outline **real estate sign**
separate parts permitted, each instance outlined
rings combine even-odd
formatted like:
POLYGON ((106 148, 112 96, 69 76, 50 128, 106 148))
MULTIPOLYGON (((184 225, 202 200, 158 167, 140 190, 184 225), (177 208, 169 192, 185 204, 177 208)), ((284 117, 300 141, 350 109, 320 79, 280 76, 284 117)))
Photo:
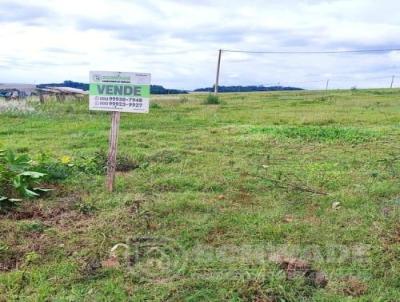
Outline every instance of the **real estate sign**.
POLYGON ((120 112, 145 113, 149 113, 149 107, 151 75, 147 73, 119 72, 101 71, 91 71, 90 74, 89 99, 89 110, 113 111, 120 112))

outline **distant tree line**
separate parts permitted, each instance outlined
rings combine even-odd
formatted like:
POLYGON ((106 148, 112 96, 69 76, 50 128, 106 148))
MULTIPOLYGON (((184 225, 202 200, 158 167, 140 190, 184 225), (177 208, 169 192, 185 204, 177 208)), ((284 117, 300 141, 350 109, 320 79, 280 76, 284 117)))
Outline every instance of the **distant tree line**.
MULTIPOLYGON (((252 85, 250 86, 219 86, 218 91, 222 93, 227 92, 245 92, 268 91, 278 91, 299 90, 303 90, 302 88, 281 86, 267 86, 259 85, 261 86, 252 85)), ((67 80, 62 83, 53 83, 36 85, 39 87, 37 88, 52 87, 68 87, 81 89, 86 91, 89 90, 89 84, 67 80)), ((151 94, 185 94, 189 92, 185 90, 171 89, 167 89, 160 85, 151 85, 151 94)), ((215 87, 208 87, 206 88, 200 88, 193 90, 196 92, 213 92, 215 87)))
POLYGON ((41 84, 37 85, 38 88, 53 87, 67 87, 81 89, 86 91, 89 90, 89 84, 71 81, 67 80, 62 83, 55 83, 41 84))
MULTIPOLYGON (((252 85, 250 86, 218 86, 218 92, 224 93, 225 92, 245 92, 266 91, 279 91, 298 90, 302 90, 304 89, 295 87, 275 86, 269 86, 267 87, 262 85, 258 86, 252 85)), ((193 91, 198 92, 212 92, 214 91, 214 87, 208 87, 206 88, 202 88, 196 89, 193 91)))
MULTIPOLYGON (((41 84, 37 85, 38 88, 53 87, 67 87, 81 89, 86 91, 89 90, 89 84, 78 82, 71 81, 67 80, 62 83, 55 83, 41 84)), ((160 85, 151 85, 151 94, 184 94, 188 93, 188 92, 184 90, 172 89, 167 89, 160 85)))
POLYGON ((167 89, 160 85, 151 85, 151 94, 186 94, 189 92, 185 90, 171 89, 167 89))

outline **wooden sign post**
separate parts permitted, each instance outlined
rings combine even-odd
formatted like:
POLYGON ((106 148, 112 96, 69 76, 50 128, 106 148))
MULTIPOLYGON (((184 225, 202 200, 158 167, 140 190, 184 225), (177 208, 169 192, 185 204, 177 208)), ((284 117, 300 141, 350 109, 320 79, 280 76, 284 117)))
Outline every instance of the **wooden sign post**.
POLYGON ((115 176, 117 165, 117 153, 120 116, 120 112, 143 113, 149 113, 150 85, 150 74, 146 73, 112 72, 106 71, 94 71, 90 73, 89 100, 89 110, 111 111, 111 127, 109 137, 109 148, 107 162, 107 169, 106 188, 111 193, 114 189, 115 176))
POLYGON ((109 137, 109 147, 107 163, 107 181, 106 185, 109 192, 112 192, 114 187, 116 167, 117 165, 117 154, 118 140, 118 136, 120 120, 120 112, 111 112, 111 127, 109 137))

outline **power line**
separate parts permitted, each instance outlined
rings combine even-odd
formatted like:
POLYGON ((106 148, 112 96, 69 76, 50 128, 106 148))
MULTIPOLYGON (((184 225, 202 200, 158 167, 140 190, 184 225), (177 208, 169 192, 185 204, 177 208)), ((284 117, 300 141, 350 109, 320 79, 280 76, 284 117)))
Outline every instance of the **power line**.
POLYGON ((340 78, 332 77, 321 80, 298 81, 279 81, 279 83, 284 84, 300 84, 319 83, 325 82, 328 80, 331 82, 360 82, 374 80, 383 80, 390 79, 394 76, 387 76, 383 77, 379 77, 361 78, 340 78))
POLYGON ((221 51, 225 52, 238 53, 259 54, 336 54, 357 53, 382 53, 387 52, 400 51, 400 48, 394 48, 390 49, 370 49, 352 50, 348 50, 326 51, 259 51, 243 50, 221 49, 221 51))
MULTIPOLYGON (((278 83, 287 85, 288 84, 301 84, 318 83, 324 82, 327 80, 311 80, 309 81, 278 81, 278 83)), ((265 85, 269 85, 271 84, 267 84, 265 85)))
POLYGON ((279 85, 296 84, 303 84, 320 83, 324 83, 328 80, 331 82, 356 82, 374 80, 379 80, 390 79, 393 77, 391 76, 383 76, 385 77, 380 77, 360 78, 338 78, 336 77, 324 78, 320 80, 290 81, 279 80, 275 82, 265 83, 262 85, 267 86, 274 85, 281 84, 279 85))
POLYGON ((338 78, 332 77, 331 81, 340 82, 358 81, 362 81, 379 80, 383 80, 392 78, 392 76, 382 76, 384 77, 379 77, 361 78, 338 78))
MULTIPOLYGON (((219 80, 221 64, 222 53, 225 52, 236 53, 259 54, 299 54, 303 55, 316 54, 349 54, 372 53, 386 53, 391 52, 400 51, 400 48, 388 48, 384 49, 369 49, 347 50, 341 50, 319 51, 259 51, 231 49, 219 49, 218 62, 217 66, 216 79, 214 87, 214 94, 217 95, 218 91, 219 80)), ((326 85, 328 88, 329 79, 326 85)), ((394 82, 394 76, 391 81, 394 82)), ((391 87, 394 86, 392 82, 391 87)))

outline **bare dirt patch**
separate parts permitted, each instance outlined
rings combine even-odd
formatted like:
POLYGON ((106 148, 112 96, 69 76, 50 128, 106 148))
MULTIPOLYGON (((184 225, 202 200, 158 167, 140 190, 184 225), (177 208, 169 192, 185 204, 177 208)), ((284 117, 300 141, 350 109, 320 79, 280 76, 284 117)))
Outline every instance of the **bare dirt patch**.
POLYGON ((47 256, 57 249, 69 253, 66 249, 64 240, 72 233, 76 234, 84 233, 92 220, 89 215, 80 212, 74 209, 74 203, 69 199, 64 199, 54 207, 45 207, 38 203, 26 203, 23 208, 18 209, 1 216, 2 222, 2 231, 6 235, 1 239, 5 249, 0 253, 0 271, 9 271, 20 268, 25 262, 26 255, 30 253, 36 253, 44 261, 47 256), (49 228, 55 228, 56 232, 45 232, 49 228))
POLYGON ((205 242, 209 244, 216 244, 221 243, 221 242, 226 234, 226 230, 224 228, 220 227, 216 227, 212 229, 211 229, 207 235, 205 239, 205 242))
POLYGON ((0 272, 5 272, 13 270, 17 268, 19 263, 19 259, 21 258, 21 255, 13 254, 14 255, 6 256, 8 257, 4 259, 0 259, 0 272))
POLYGON ((270 293, 265 289, 263 284, 258 280, 249 280, 245 285, 239 292, 240 296, 244 301, 265 302, 272 302, 285 301, 284 297, 270 293))
POLYGON ((364 295, 368 290, 368 286, 357 278, 353 276, 349 276, 343 280, 344 287, 343 288, 343 292, 347 295, 354 297, 358 297, 364 295))
POLYGON ((392 231, 388 234, 387 239, 387 243, 392 244, 396 244, 400 243, 400 223, 397 223, 394 227, 392 231))
POLYGON ((307 262, 298 258, 286 257, 282 255, 271 255, 269 259, 273 262, 279 265, 279 266, 286 274, 287 279, 291 280, 297 277, 304 277, 309 284, 315 287, 324 288, 328 284, 328 280, 324 273, 312 268, 312 266, 307 262))

